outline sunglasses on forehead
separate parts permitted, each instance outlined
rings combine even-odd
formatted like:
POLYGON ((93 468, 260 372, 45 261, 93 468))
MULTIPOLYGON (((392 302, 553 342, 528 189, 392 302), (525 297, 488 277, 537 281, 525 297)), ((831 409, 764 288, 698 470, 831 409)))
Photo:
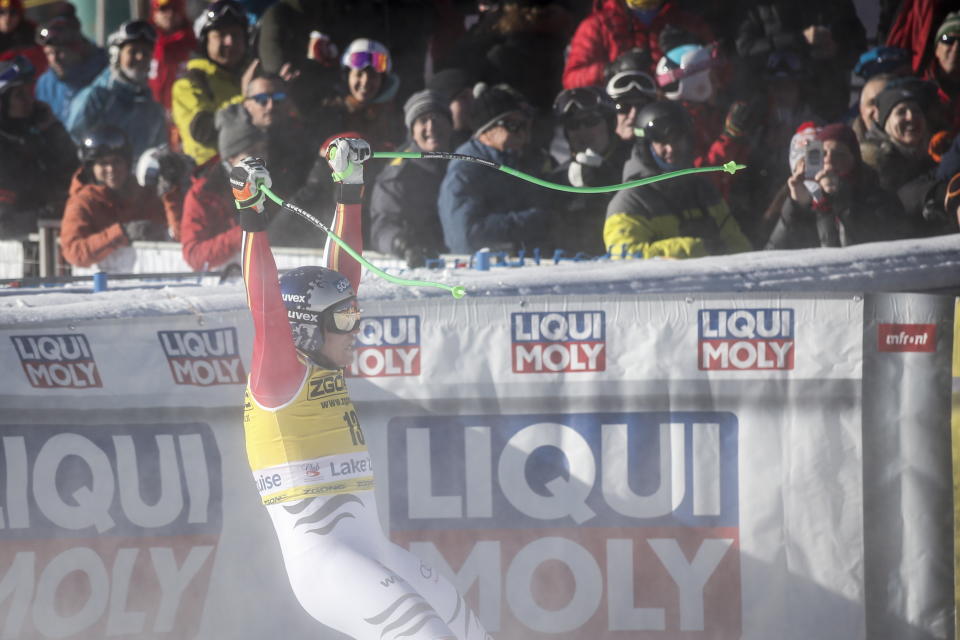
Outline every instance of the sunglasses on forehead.
POLYGON ((939 38, 939 42, 948 46, 950 46, 960 40, 960 35, 952 34, 944 34, 939 38))
POLYGON ((279 102, 286 100, 287 96, 286 92, 276 92, 270 93, 264 92, 248 96, 247 99, 255 101, 259 106, 266 106, 270 101, 279 102))

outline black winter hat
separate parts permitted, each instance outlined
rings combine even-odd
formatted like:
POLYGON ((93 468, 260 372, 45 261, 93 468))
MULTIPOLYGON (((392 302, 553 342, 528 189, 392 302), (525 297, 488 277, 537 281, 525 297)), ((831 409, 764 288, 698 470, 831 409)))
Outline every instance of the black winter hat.
POLYGON ((908 78, 903 80, 896 80, 888 84, 876 97, 876 103, 878 111, 878 125, 882 130, 894 107, 904 101, 916 101, 922 110, 926 110, 935 94, 935 89, 931 83, 916 78, 908 78))
POLYGON ((527 112, 529 108, 528 104, 522 94, 505 83, 491 86, 481 82, 476 84, 473 89, 474 99, 470 112, 470 120, 475 136, 492 127, 496 121, 507 114, 513 112, 527 112))
POLYGON ((435 73, 426 84, 426 88, 434 92, 449 102, 453 100, 454 97, 465 89, 473 86, 474 82, 473 76, 466 70, 461 68, 448 68, 435 73))

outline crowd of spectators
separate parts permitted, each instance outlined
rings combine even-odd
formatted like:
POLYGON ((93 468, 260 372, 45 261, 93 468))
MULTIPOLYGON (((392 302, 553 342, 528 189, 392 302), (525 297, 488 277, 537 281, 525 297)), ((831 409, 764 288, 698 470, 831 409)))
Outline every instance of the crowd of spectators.
MULTIPOLYGON (((764 249, 820 248, 960 232, 960 2, 956 0, 878 0, 876 39, 869 39, 852 0, 503 0, 434 0, 417 3, 310 0, 150 1, 149 15, 122 23, 100 47, 84 36, 74 7, 63 1, 42 25, 29 20, 21 0, 0 0, 0 239, 29 242, 40 221, 59 221, 63 255, 71 264, 121 272, 131 264, 134 240, 180 241, 184 259, 195 270, 215 269, 236 259, 241 243, 227 180, 228 166, 248 154, 265 158, 276 192, 300 206, 326 216, 333 193, 324 147, 337 135, 364 137, 374 150, 456 151, 575 188, 609 185, 686 168, 741 163, 748 168, 737 173, 701 173, 612 193, 570 193, 547 190, 473 162, 412 159, 372 162, 366 173, 364 246, 398 257, 414 268, 444 252, 562 250, 569 255, 683 258, 764 249)), ((277 246, 323 246, 320 231, 268 204, 270 240, 277 246)))

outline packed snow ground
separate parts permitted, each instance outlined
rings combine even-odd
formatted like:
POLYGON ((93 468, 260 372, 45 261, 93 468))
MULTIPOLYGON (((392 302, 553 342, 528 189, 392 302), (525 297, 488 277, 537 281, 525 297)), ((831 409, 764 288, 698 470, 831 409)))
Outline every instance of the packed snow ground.
MULTIPOLYGON (((488 272, 465 268, 438 270, 389 270, 400 277, 465 286, 469 296, 538 295, 578 295, 611 292, 645 294, 681 293, 788 292, 824 293, 921 292, 952 294, 960 292, 960 234, 926 239, 869 244, 839 249, 815 249, 791 251, 760 251, 735 255, 682 260, 659 259, 615 261, 545 262, 539 266, 508 267, 494 266, 488 272)), ((30 289, 0 289, 0 327, 86 319, 205 313, 243 308, 245 301, 242 283, 237 279, 225 284, 201 284, 112 281, 109 290, 92 294, 90 284, 30 289)), ((367 299, 407 299, 451 295, 442 289, 393 285, 368 272, 364 274, 360 297, 367 299)))

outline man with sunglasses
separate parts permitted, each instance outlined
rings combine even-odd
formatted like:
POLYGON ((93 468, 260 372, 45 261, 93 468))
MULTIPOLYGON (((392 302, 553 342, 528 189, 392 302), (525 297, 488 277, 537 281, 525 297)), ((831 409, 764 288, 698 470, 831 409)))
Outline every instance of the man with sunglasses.
MULTIPOLYGON (((356 295, 361 265, 329 242, 323 267, 300 267, 279 277, 265 231, 262 186, 271 186, 271 177, 261 160, 248 157, 232 169, 230 179, 243 230, 243 274, 254 325, 254 343, 243 418, 247 456, 257 488, 276 531, 290 584, 303 609, 319 622, 358 640, 380 640, 385 638, 484 640, 489 637, 454 586, 414 555, 387 539, 381 526, 376 501, 372 460, 342 369, 352 363, 355 336, 362 329, 356 295)), ((338 194, 333 227, 343 231, 352 246, 359 235, 364 163, 372 154, 364 140, 339 138, 330 143, 328 155, 338 194)))
MULTIPOLYGON (((473 162, 455 160, 450 163, 440 188, 438 207, 446 245, 452 253, 471 254, 483 248, 506 250, 541 247, 550 225, 549 201, 543 189, 525 182, 520 183, 506 175, 473 162)), ((474 156, 531 173, 544 173, 549 170, 539 155, 531 149, 531 122, 530 107, 520 93, 505 83, 491 87, 479 82, 474 89, 474 99, 471 109, 471 118, 474 129, 473 137, 456 149, 456 153, 474 156)))
POLYGON ((108 38, 108 50, 110 58, 110 72, 101 75, 89 86, 80 92, 72 102, 66 126, 76 140, 101 123, 108 123, 123 130, 132 148, 134 165, 144 150, 164 144, 167 140, 166 116, 162 106, 154 100, 148 84, 153 51, 157 32, 147 21, 132 20, 123 23, 108 38))

